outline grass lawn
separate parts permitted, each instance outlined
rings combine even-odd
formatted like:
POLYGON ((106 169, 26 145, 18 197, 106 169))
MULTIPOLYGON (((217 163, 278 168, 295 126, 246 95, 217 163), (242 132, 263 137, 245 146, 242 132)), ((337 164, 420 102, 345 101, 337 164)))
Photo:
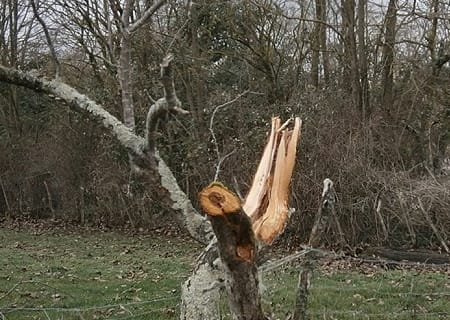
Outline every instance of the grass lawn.
MULTIPOLYGON (((15 231, 0 228, 0 319, 147 319, 177 319, 179 311, 180 285, 188 276, 201 247, 193 241, 171 237, 127 236, 116 233, 92 232, 62 232, 38 234, 31 231, 15 231)), ((437 272, 410 270, 378 271, 365 274, 353 271, 317 272, 312 282, 309 313, 312 319, 450 319, 450 292, 449 269, 437 272)), ((263 275, 266 288, 263 301, 267 310, 271 310, 276 318, 285 319, 288 311, 292 310, 297 281, 298 267, 286 266, 263 275)))
POLYGON ((0 319, 169 319, 176 319, 180 297, 180 284, 190 273, 191 265, 200 249, 198 245, 185 239, 168 238, 129 237, 115 233, 90 232, 49 234, 37 235, 27 232, 17 232, 0 229, 0 313, 0 319))
MULTIPOLYGON (((386 271, 378 270, 374 272, 364 273, 353 271, 337 271, 330 274, 318 271, 312 279, 308 304, 308 312, 311 319, 434 319, 450 319, 450 267, 446 270, 440 270, 439 272, 411 270, 394 270, 386 271)), ((298 268, 291 267, 285 267, 284 272, 276 271, 266 275, 270 298, 267 302, 278 318, 285 319, 286 307, 294 305, 295 293, 297 282, 298 268)))

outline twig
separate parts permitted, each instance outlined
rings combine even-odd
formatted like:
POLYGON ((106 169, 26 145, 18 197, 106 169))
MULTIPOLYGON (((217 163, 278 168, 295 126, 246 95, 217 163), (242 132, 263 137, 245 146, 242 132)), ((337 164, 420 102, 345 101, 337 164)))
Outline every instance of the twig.
POLYGON ((8 199, 6 193, 4 186, 3 181, 0 176, 0 185, 2 188, 3 198, 4 196, 6 206, 9 213, 11 210, 8 199))
POLYGON ((388 238, 388 233, 386 225, 383 217, 381 213, 381 208, 382 202, 380 198, 380 194, 377 195, 375 211, 382 228, 384 237, 383 241, 384 240, 385 242, 388 238))
POLYGON ((214 177, 214 181, 217 181, 222 163, 230 156, 235 153, 236 150, 232 150, 232 151, 225 155, 226 156, 221 157, 216 166, 216 172, 214 177))
POLYGON ((189 16, 184 22, 180 28, 177 31, 173 37, 167 48, 167 52, 171 51, 174 44, 177 39, 178 41, 181 37, 182 32, 185 28, 187 24, 191 22, 191 18, 189 16))
POLYGON ((51 320, 51 319, 46 311, 47 310, 43 310, 43 312, 45 315, 47 319, 47 320, 51 320))
POLYGON ((244 197, 243 197, 239 187, 238 180, 237 182, 236 176, 233 176, 234 190, 235 192, 241 200, 242 202, 244 199, 244 197))
POLYGON ((149 99, 152 104, 156 103, 156 99, 155 101, 154 99, 149 93, 147 89, 144 89, 145 94, 146 94, 148 99, 149 99))
POLYGON ((434 233, 441 243, 441 244, 447 253, 450 253, 450 251, 444 239, 439 232, 437 228, 433 222, 427 210, 425 210, 425 209, 422 202, 420 198, 418 198, 418 203, 420 208, 426 219, 428 223, 432 229, 434 233))
POLYGON ((316 249, 309 248, 305 248, 305 249, 301 251, 285 257, 277 260, 274 262, 269 262, 265 264, 258 268, 258 271, 262 273, 269 272, 282 266, 286 264, 302 257, 309 253, 309 252, 316 251, 316 249))
POLYGON ((284 122, 277 131, 278 132, 280 132, 284 130, 290 123, 293 119, 291 118, 284 122))
POLYGON ((43 29, 46 39, 48 45, 50 50, 51 56, 52 56, 55 69, 55 78, 58 79, 61 74, 61 66, 54 47, 53 42, 50 36, 47 26, 44 21, 39 14, 37 6, 35 2, 35 0, 30 0, 30 3, 32 7, 34 15, 41 25, 43 29))
POLYGON ((219 147, 216 136, 214 132, 213 125, 214 127, 214 119, 216 114, 220 109, 232 104, 238 100, 243 96, 250 92, 250 90, 246 90, 238 95, 233 99, 215 107, 210 119, 209 131, 210 131, 212 138, 214 146, 214 150, 215 150, 218 161, 218 163, 216 166, 216 171, 214 181, 218 181, 217 180, 220 170, 220 166, 225 158, 232 154, 229 154, 223 158, 222 159, 220 154, 219 147))
POLYGON ((4 295, 0 296, 0 301, 9 295, 18 287, 22 284, 28 282, 26 281, 21 281, 17 283, 12 287, 12 288, 7 291, 4 295))

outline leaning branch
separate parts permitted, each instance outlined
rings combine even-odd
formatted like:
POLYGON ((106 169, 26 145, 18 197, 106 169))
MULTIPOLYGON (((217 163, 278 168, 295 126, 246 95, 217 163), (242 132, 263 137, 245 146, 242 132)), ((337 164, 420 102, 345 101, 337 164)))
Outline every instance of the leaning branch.
POLYGON ((127 151, 138 156, 143 156, 144 139, 136 135, 115 117, 108 112, 101 106, 86 96, 78 92, 77 90, 66 84, 57 80, 47 80, 21 71, 0 66, 0 81, 30 89, 34 91, 44 93, 51 97, 56 97, 62 100, 74 109, 89 115, 100 120, 104 127, 111 131, 113 135, 127 151))
MULTIPOLYGON (((0 65, 0 82, 3 82, 27 88, 37 92, 43 93, 49 96, 58 98, 65 102, 76 111, 84 113, 101 123, 118 141, 129 153, 141 159, 145 159, 148 155, 147 151, 145 147, 146 142, 144 138, 136 135, 120 121, 95 102, 68 85, 56 80, 49 81, 18 70, 8 68, 0 65)), ((157 169, 161 179, 161 186, 167 190, 172 201, 172 209, 180 213, 184 216, 186 226, 193 238, 203 243, 208 243, 212 237, 210 225, 205 218, 199 215, 189 199, 179 186, 173 174, 159 154, 155 151, 153 155, 158 165, 157 169)), ((168 105, 164 98, 159 100, 161 104, 168 105)))
POLYGON ((132 32, 136 31, 138 29, 147 22, 150 17, 167 1, 165 0, 159 0, 146 10, 140 18, 133 23, 129 25, 129 31, 132 32))

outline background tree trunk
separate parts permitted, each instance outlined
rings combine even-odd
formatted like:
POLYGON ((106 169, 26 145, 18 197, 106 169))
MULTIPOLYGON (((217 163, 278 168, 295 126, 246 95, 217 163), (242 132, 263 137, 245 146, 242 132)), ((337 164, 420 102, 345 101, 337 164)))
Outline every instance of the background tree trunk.
POLYGON ((382 84, 383 90, 382 97, 383 107, 388 110, 392 107, 393 103, 393 89, 394 81, 393 72, 394 56, 395 36, 396 32, 397 4, 397 0, 390 0, 388 6, 385 18, 385 37, 383 49, 382 76, 382 84))
POLYGON ((366 16, 367 0, 358 0, 358 5, 357 9, 358 15, 358 27, 357 25, 358 33, 358 48, 359 64, 359 68, 361 83, 361 107, 362 117, 363 121, 366 121, 370 113, 370 97, 369 93, 368 72, 368 64, 367 57, 368 53, 367 51, 365 35, 366 29, 366 16))
POLYGON ((353 103, 357 110, 362 110, 361 89, 359 70, 356 41, 355 30, 356 25, 355 20, 355 0, 342 0, 342 16, 344 40, 344 74, 343 83, 345 88, 349 83, 350 85, 353 103))

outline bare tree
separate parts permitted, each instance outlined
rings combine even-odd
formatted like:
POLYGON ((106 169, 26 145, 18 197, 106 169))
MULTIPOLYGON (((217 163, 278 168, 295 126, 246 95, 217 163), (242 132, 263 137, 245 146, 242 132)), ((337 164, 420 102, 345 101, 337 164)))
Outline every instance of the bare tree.
POLYGON ((394 61, 394 54, 395 38, 396 30, 397 8, 397 0, 390 0, 388 6, 385 18, 384 36, 383 55, 383 59, 382 63, 383 71, 382 80, 383 90, 382 99, 384 107, 389 108, 393 105, 393 95, 394 75, 393 71, 394 61))
POLYGON ((358 48, 359 68, 361 88, 361 106, 362 116, 363 120, 367 120, 370 109, 369 83, 368 80, 368 61, 367 57, 368 55, 367 50, 365 32, 366 34, 366 13, 367 1, 363 0, 358 0, 357 9, 357 13, 358 21, 357 25, 358 43, 358 48))
POLYGON ((326 12, 327 12, 326 0, 315 0, 315 18, 318 22, 314 23, 313 39, 312 44, 311 77, 313 86, 318 87, 319 83, 319 58, 321 55, 322 59, 323 75, 325 82, 325 84, 329 84, 329 61, 327 49, 327 38, 326 34, 327 26, 326 27, 327 16, 326 12))
POLYGON ((344 41, 344 64, 343 68, 344 72, 343 83, 351 84, 350 88, 352 96, 352 102, 358 110, 362 110, 361 89, 359 68, 357 50, 355 28, 356 30, 355 11, 355 0, 342 0, 342 17, 344 41))

